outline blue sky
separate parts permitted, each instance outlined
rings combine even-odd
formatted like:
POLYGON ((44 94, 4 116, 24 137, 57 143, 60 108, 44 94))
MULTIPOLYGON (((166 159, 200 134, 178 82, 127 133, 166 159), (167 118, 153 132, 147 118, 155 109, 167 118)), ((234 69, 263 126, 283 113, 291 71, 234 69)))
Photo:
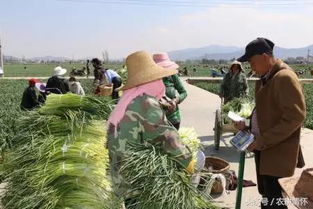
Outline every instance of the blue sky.
POLYGON ((219 1, 215 0, 210 1, 196 0, 194 4, 189 4, 190 0, 155 0, 156 4, 161 5, 147 6, 151 1, 129 0, 34 0, 0 0, 0 36, 2 40, 5 54, 9 55, 30 57, 47 55, 72 57, 77 58, 93 56, 100 56, 102 51, 107 50, 111 58, 121 58, 136 50, 147 50, 151 52, 166 51, 187 48, 200 47, 212 44, 243 46, 252 39, 258 36, 264 36, 270 38, 279 45, 285 47, 300 47, 313 44, 313 31, 312 27, 313 17, 313 2, 308 0, 298 1, 294 5, 295 1, 265 0, 266 4, 257 5, 260 1, 239 0, 235 1, 223 0, 219 1), (113 2, 111 4, 102 2, 113 2))

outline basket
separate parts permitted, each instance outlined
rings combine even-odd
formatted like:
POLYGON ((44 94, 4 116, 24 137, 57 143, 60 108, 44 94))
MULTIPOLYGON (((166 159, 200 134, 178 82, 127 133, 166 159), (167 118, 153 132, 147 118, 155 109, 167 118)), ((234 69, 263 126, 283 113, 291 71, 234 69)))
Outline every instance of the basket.
MULTIPOLYGON (((230 166, 228 162, 220 158, 216 157, 208 156, 210 157, 206 157, 205 164, 204 172, 208 172, 216 174, 221 173, 223 174, 229 170, 230 166)), ((221 181, 217 180, 213 183, 211 190, 210 189, 210 194, 221 194, 225 188, 223 188, 222 183, 221 181)), ((205 184, 206 178, 207 177, 203 176, 202 177, 200 180, 200 185, 203 184, 201 185, 205 184)))
POLYGON ((230 166, 228 162, 222 159, 217 157, 209 156, 210 157, 206 157, 205 164, 205 169, 213 173, 222 173, 228 170, 230 166))
POLYGON ((113 90, 113 86, 100 85, 99 87, 98 85, 99 91, 99 93, 97 94, 104 96, 108 96, 112 95, 113 90))

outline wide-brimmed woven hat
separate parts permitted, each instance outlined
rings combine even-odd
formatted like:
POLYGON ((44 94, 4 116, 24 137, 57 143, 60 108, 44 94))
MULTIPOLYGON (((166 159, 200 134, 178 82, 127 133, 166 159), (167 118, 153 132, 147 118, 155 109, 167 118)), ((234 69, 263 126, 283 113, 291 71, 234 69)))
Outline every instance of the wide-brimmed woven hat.
POLYGON ((154 54, 153 56, 153 60, 160 66, 164 68, 175 69, 176 69, 180 66, 178 64, 170 60, 170 59, 167 53, 157 53, 159 54, 154 54))
POLYGON ((58 66, 54 68, 54 76, 59 76, 64 75, 67 71, 67 70, 59 66, 58 66))
POLYGON ((303 171, 300 177, 293 177, 283 178, 279 179, 279 182, 282 188, 286 194, 287 194, 291 201, 297 208, 302 209, 312 209, 313 207, 313 168, 308 168, 303 171))
POLYGON ((127 57, 126 62, 127 69, 128 73, 128 77, 125 86, 121 90, 125 90, 153 81, 178 73, 178 71, 174 69, 166 69, 159 66, 155 63, 152 57, 148 52, 142 51, 138 51, 136 52, 131 54, 127 57))

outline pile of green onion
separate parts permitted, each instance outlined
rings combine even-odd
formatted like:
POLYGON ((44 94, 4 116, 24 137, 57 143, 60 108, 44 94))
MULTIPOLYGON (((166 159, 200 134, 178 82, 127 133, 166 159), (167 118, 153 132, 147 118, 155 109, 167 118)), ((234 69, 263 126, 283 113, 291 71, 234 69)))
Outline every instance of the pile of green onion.
POLYGON ((105 147, 106 140, 105 121, 111 110, 109 101, 105 103, 91 97, 72 94, 56 95, 53 94, 48 96, 45 106, 41 107, 38 111, 34 111, 19 119, 17 125, 17 131, 15 136, 11 142, 13 147, 10 152, 5 163, 5 179, 6 185, 5 192, 2 198, 2 203, 5 209, 32 209, 36 208, 45 209, 83 208, 102 209, 117 208, 116 200, 111 191, 110 179, 107 177, 108 161, 108 151, 105 147))
POLYGON ((191 182, 191 175, 187 173, 175 159, 157 147, 150 144, 130 144, 131 149, 124 161, 121 169, 121 173, 125 181, 129 183, 131 189, 126 196, 125 204, 127 209, 198 209, 212 209, 217 207, 212 204, 212 199, 208 194, 200 192, 191 182))

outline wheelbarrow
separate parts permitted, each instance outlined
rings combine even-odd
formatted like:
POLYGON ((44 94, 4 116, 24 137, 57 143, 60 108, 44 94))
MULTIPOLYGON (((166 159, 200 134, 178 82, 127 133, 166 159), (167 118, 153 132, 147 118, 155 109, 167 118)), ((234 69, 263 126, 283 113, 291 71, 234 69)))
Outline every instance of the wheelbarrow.
POLYGON ((239 130, 235 128, 233 123, 229 122, 230 123, 225 122, 225 118, 228 116, 222 113, 222 109, 224 104, 224 100, 222 98, 221 100, 221 106, 215 112, 215 121, 213 131, 214 129, 214 146, 215 150, 219 150, 221 137, 222 137, 223 133, 229 132, 232 133, 237 133, 238 131, 239 130))

